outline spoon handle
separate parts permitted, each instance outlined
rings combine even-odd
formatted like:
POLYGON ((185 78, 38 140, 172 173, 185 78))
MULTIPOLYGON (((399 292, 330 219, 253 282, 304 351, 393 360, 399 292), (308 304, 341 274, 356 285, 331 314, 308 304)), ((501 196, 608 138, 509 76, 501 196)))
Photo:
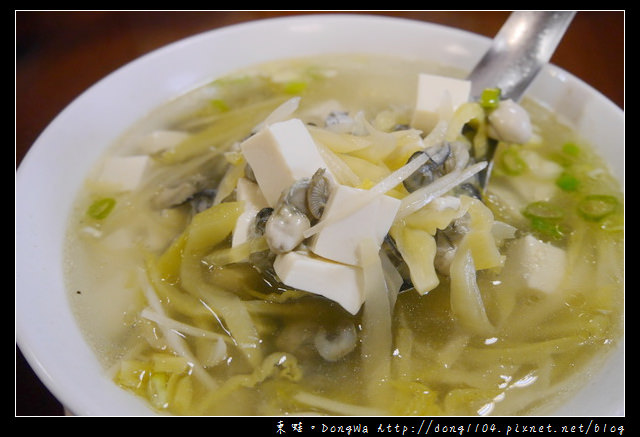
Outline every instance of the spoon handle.
POLYGON ((471 93, 473 98, 478 98, 483 90, 487 88, 500 88, 502 98, 518 101, 544 64, 548 62, 573 18, 576 11, 515 11, 509 17, 494 39, 492 45, 470 74, 468 78, 472 83, 471 93))

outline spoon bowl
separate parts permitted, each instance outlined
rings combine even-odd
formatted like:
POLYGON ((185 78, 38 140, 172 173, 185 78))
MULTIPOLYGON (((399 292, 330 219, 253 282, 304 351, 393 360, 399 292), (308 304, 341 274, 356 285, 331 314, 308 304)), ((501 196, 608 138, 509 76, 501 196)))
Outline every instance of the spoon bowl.
POLYGON ((471 90, 472 98, 477 99, 485 88, 499 88, 503 99, 519 100, 527 89, 540 70, 550 59, 575 15, 574 11, 551 12, 545 11, 517 11, 512 13, 494 38, 490 47, 471 72, 468 77, 471 82, 471 90))
MULTIPOLYGON (((476 101, 486 88, 499 88, 501 99, 519 101, 543 66, 548 63, 575 15, 575 11, 517 11, 512 13, 494 38, 489 48, 468 76, 471 83, 471 98, 476 101)), ((482 193, 487 186, 490 178, 496 143, 491 141, 486 155, 475 158, 488 161, 488 165, 479 175, 479 184, 482 193)))

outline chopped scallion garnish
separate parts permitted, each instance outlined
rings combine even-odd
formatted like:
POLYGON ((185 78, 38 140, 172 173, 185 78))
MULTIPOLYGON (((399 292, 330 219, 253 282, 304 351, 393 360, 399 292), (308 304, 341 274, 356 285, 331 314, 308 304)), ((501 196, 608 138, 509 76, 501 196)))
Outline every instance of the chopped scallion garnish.
POLYGON ((611 214, 617 209, 618 201, 614 196, 608 195, 603 195, 593 194, 585 197, 578 203, 578 213, 585 219, 591 221, 598 221, 611 214))
POLYGON ((545 201, 537 201, 531 203, 527 205, 523 211, 523 215, 528 218, 533 218, 549 220, 561 220, 564 216, 563 211, 552 203, 545 201))
POLYGON ((498 107, 500 101, 501 95, 501 90, 498 88, 486 88, 482 93, 479 100, 479 104, 486 109, 494 109, 498 107))
POLYGON ((307 87, 308 86, 307 82, 303 81, 291 81, 286 83, 284 87, 284 91, 289 94, 299 94, 303 92, 307 87))
POLYGON ((576 191, 579 185, 579 180, 574 176, 565 172, 560 175, 556 181, 556 185, 560 188, 565 191, 576 191))
POLYGON ((215 109, 221 112, 226 112, 230 110, 230 108, 226 101, 222 99, 215 99, 211 100, 211 106, 215 109))
POLYGON ((500 161, 502 169, 509 175, 514 176, 520 175, 527 169, 527 165, 520 155, 519 151, 518 146, 511 146, 502 153, 500 157, 500 161))
POLYGON ((571 156, 577 156, 580 152, 580 147, 574 143, 572 142, 568 142, 563 145, 562 148, 563 153, 564 153, 571 156))
POLYGON ((539 218, 531 218, 530 223, 533 231, 547 238, 555 240, 561 240, 565 236, 566 232, 565 227, 560 223, 554 220, 550 220, 539 218))
POLYGON ((95 201, 88 207, 87 211, 87 215, 92 218, 99 220, 105 219, 108 216, 115 206, 116 202, 115 198, 102 198, 95 201))
POLYGON ((546 201, 538 201, 528 204, 522 212, 523 215, 530 220, 530 224, 533 230, 547 238, 558 240, 562 239, 566 235, 567 231, 566 227, 562 222, 564 215, 563 211, 555 205, 546 201))

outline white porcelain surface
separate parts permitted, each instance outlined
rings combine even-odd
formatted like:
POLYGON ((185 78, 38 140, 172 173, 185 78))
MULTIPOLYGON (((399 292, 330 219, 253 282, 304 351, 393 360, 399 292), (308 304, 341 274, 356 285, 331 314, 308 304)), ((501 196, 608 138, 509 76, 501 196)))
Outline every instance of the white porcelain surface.
MULTIPOLYGON (((80 334, 69 308, 63 280, 62 253, 67 216, 73 199, 89 167, 123 130, 163 102, 228 71, 270 59, 330 52, 366 52, 421 56, 467 70, 474 65, 488 45, 488 39, 467 32, 424 23, 383 17, 310 15, 246 23, 194 36, 151 53, 123 67, 90 88, 62 112, 41 135, 22 162, 16 176, 16 340, 33 369, 55 396, 76 415, 151 415, 144 403, 118 388, 107 378, 80 334)), ((622 111, 590 87, 563 70, 549 65, 531 88, 532 94, 561 113, 601 150, 622 180, 624 172, 624 116, 622 111)), ((603 373, 559 413, 575 415, 618 415, 624 413, 623 390, 623 356, 621 352, 603 373)))

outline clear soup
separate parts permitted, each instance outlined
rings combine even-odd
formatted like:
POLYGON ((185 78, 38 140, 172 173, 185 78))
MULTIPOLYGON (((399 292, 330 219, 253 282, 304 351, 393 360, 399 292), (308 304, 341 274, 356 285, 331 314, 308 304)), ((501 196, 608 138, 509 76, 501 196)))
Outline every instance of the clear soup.
MULTIPOLYGON (((69 299, 84 333, 116 384, 144 398, 158 412, 179 415, 271 415, 294 414, 363 415, 517 415, 549 413, 597 370, 622 337, 624 254, 623 197, 620 186, 588 143, 543 107, 530 100, 522 102, 533 124, 533 137, 522 145, 498 141, 491 183, 484 196, 455 189, 439 195, 468 206, 466 226, 470 256, 456 258, 455 222, 448 219, 438 228, 446 208, 433 208, 434 201, 394 221, 378 253, 390 262, 374 274, 392 272, 401 282, 383 287, 388 299, 368 289, 362 307, 353 315, 334 300, 284 284, 272 267, 274 252, 258 237, 250 244, 232 246, 236 224, 246 205, 237 199, 238 181, 251 178, 239 145, 258 130, 267 117, 302 119, 337 183, 366 191, 409 162, 412 155, 437 137, 411 127, 419 72, 461 77, 460 73, 422 62, 365 56, 329 56, 275 62, 231 74, 172 101, 132 127, 95 167, 79 193, 70 222, 66 257, 69 299), (349 118, 351 130, 328 128, 329 113, 349 118), (562 271, 544 259, 548 253, 562 260, 562 271)), ((475 153, 492 141, 487 134, 489 107, 473 103, 465 107, 472 117, 456 111, 448 126, 460 125, 449 139, 475 153)), ((410 194, 402 183, 384 194, 401 201, 410 194)), ((372 271, 358 265, 354 268, 368 278, 372 271)), ((304 241, 295 250, 306 250, 304 241)))

